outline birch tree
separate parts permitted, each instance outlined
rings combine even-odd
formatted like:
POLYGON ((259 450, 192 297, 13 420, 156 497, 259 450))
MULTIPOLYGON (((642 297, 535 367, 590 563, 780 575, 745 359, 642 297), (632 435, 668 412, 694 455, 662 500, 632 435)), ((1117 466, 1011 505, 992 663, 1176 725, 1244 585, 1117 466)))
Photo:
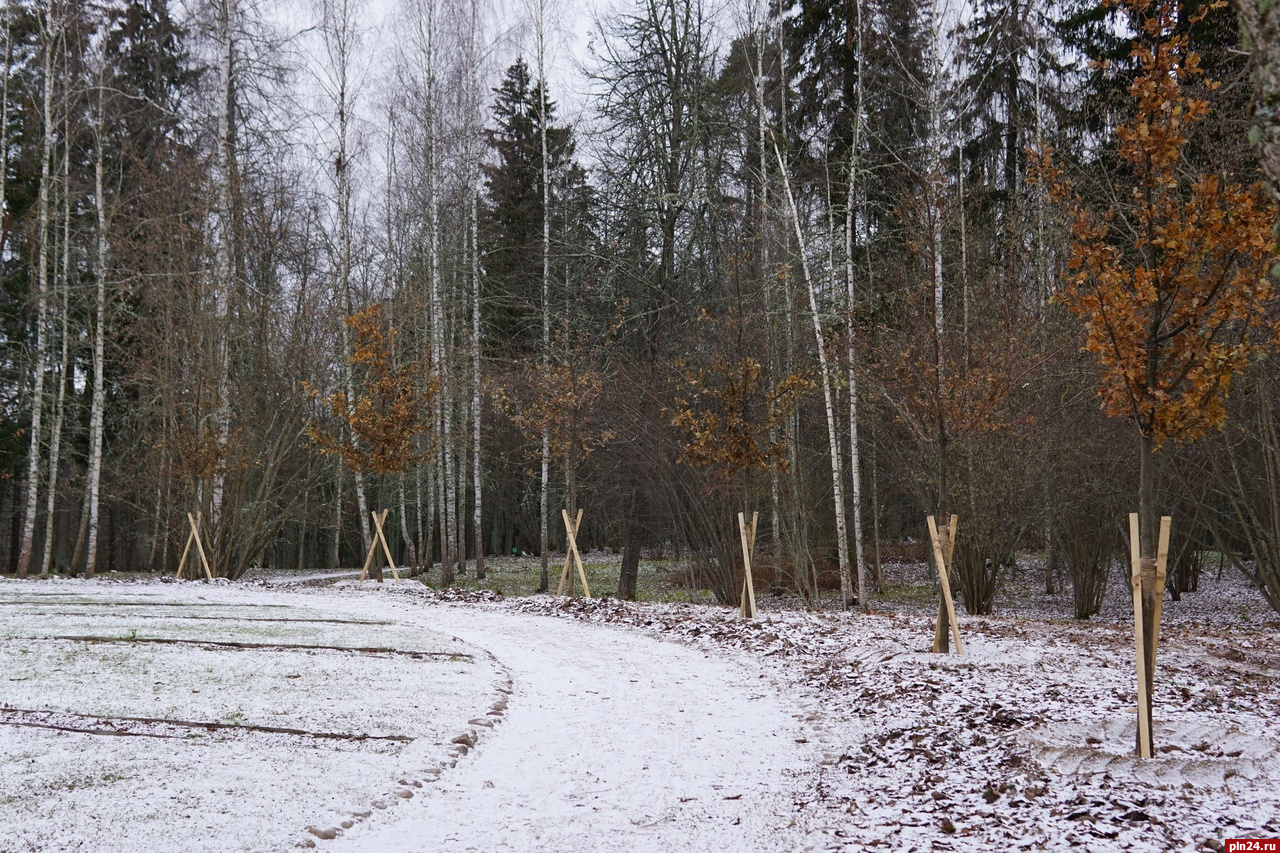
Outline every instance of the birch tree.
POLYGON ((28 455, 26 497, 17 574, 25 578, 31 567, 36 522, 42 440, 42 418, 44 407, 44 385, 47 356, 47 324, 49 289, 51 189, 55 138, 54 113, 55 92, 54 53, 62 42, 64 21, 50 1, 40 17, 40 40, 42 59, 41 107, 42 111, 41 160, 36 219, 37 262, 35 271, 36 285, 36 349, 32 377, 32 408, 28 455))

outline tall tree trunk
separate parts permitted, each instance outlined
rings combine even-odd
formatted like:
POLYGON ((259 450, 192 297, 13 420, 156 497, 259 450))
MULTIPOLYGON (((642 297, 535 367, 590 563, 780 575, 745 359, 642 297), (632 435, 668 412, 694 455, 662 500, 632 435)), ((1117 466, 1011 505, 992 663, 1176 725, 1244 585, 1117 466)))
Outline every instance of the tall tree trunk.
MULTIPOLYGON (((471 171, 470 204, 470 217, 472 300, 471 324, 472 352, 472 385, 471 408, 472 425, 473 533, 474 538, 475 574, 477 579, 485 579, 483 529, 482 436, 481 307, 481 268, 478 219, 480 184, 479 151, 473 153, 471 171)), ((473 0, 471 40, 473 77, 471 89, 473 130, 472 143, 478 144, 481 131, 478 99, 479 81, 475 73, 478 63, 475 53, 477 2, 473 0)))
POLYGON ((406 495, 403 473, 398 477, 398 513, 401 538, 406 544, 407 558, 409 562, 411 571, 415 571, 418 564, 415 542, 409 531, 406 495))
POLYGON ((333 535, 330 545, 330 550, 328 562, 329 568, 336 569, 340 562, 340 548, 342 528, 343 483, 345 466, 339 458, 335 463, 334 490, 334 520, 333 535))
MULTIPOLYGON (((5 15, 4 52, 4 77, 0 85, 0 140, 9 140, 8 108, 10 101, 10 78, 12 70, 12 16, 5 15)), ((0 145, 0 255, 6 247, 10 223, 7 199, 7 175, 9 163, 9 145, 0 145)))
MULTIPOLYGON (((50 442, 44 545, 41 563, 41 577, 48 579, 53 561, 54 538, 56 522, 61 441, 66 405, 67 368, 69 361, 69 329, 71 246, 70 150, 63 156, 63 213, 62 256, 60 283, 62 291, 61 318, 61 348, 59 365, 57 370, 58 384, 50 442)), ((64 115, 64 125, 70 138, 69 118, 64 115)))
MULTIPOLYGON (((544 388, 549 384, 548 375, 551 354, 550 333, 550 199, 546 101, 546 15, 545 0, 535 0, 535 31, 539 100, 540 177, 542 201, 542 349, 541 364, 544 388)), ((540 514, 540 568, 539 593, 548 591, 550 451, 550 423, 543 425, 541 441, 540 492, 539 502, 540 514)))
MULTIPOLYGON (((238 0, 221 0, 219 23, 222 53, 220 72, 219 157, 218 217, 219 232, 216 236, 215 305, 218 372, 216 408, 218 429, 216 440, 223 459, 230 435, 231 408, 230 394, 232 333, 230 327, 236 311, 232 306, 239 283, 241 249, 239 245, 238 133, 237 41, 240 30, 238 0)), ((215 540, 211 545, 216 551, 219 547, 224 486, 223 468, 219 466, 214 472, 209 523, 215 540)), ((209 558, 217 564, 216 553, 209 558)))
POLYGON ((107 301, 108 214, 105 193, 105 109, 103 88, 100 84, 97 96, 97 112, 95 124, 95 187, 96 241, 94 332, 92 397, 90 413, 88 469, 86 487, 86 506, 71 570, 77 570, 81 560, 81 540, 84 544, 85 575, 92 578, 96 569, 100 506, 100 489, 102 465, 105 400, 104 374, 107 301))
POLYGON ((43 87, 42 91, 43 127, 40 183, 37 204, 38 254, 36 274, 37 282, 36 324, 37 328, 36 357, 33 372, 32 411, 28 452, 27 491, 17 571, 18 577, 26 577, 31 567, 37 509, 41 447, 43 403, 47 350, 46 326, 48 307, 49 268, 49 197, 54 140, 53 113, 54 87, 52 56, 55 42, 54 23, 51 9, 46 11, 42 29, 43 43, 43 87))
MULTIPOLYGON (((435 473, 436 466, 432 464, 426 467, 426 496, 427 510, 423 544, 424 558, 424 573, 430 571, 434 562, 435 550, 435 532, 436 502, 435 473)), ((442 589, 447 585, 442 584, 442 589)))
POLYGON ((450 545, 447 518, 446 481, 443 453, 437 460, 435 475, 436 481, 436 490, 435 497, 439 522, 441 565, 441 588, 446 589, 454 585, 455 577, 452 560, 452 556, 449 552, 450 545))
MULTIPOLYGON (((930 64, 927 97, 929 132, 928 143, 929 169, 927 193, 927 214, 930 232, 929 245, 930 274, 933 302, 933 331, 935 363, 934 392, 936 403, 936 461, 938 468, 937 516, 939 529, 948 529, 948 431, 943 404, 946 385, 946 358, 944 332, 944 292, 942 179, 943 175, 942 134, 943 103, 942 90, 943 61, 942 56, 942 16, 935 0, 931 6, 930 29, 930 64)), ((950 647, 950 620, 941 595, 939 601, 939 626, 936 637, 939 651, 948 652, 950 647)))
POLYGON ((795 202, 788 171, 775 139, 773 147, 794 229, 802 271, 807 290, 824 397, 832 481, 838 556, 841 580, 842 608, 848 608, 851 598, 851 584, 844 498, 840 437, 836 421, 835 406, 830 365, 826 354, 817 297, 816 285, 811 274, 799 212, 795 202))
POLYGON ((860 153, 864 94, 862 61, 863 55, 862 0, 855 0, 857 33, 856 38, 859 61, 854 129, 850 150, 845 207, 845 264, 847 325, 846 356, 848 368, 850 438, 850 459, 857 593, 860 608, 865 612, 869 610, 866 586, 866 565, 863 542, 861 456, 859 441, 858 395, 856 328, 857 297, 854 270, 855 189, 858 178, 857 164, 860 153))

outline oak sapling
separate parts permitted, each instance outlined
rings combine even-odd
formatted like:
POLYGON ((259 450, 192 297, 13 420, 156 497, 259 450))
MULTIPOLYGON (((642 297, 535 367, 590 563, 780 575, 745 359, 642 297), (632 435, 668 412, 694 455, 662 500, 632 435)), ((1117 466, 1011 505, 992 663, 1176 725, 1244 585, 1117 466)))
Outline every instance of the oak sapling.
MULTIPOLYGON (((1084 320, 1085 348, 1096 356, 1100 372, 1098 391, 1106 415, 1130 418, 1136 429, 1140 449, 1139 539, 1142 566, 1153 565, 1156 557, 1155 454, 1167 441, 1193 441, 1224 422, 1229 384, 1274 334, 1264 310, 1273 293, 1267 270, 1275 261, 1275 202, 1262 186, 1232 184, 1213 174, 1189 174, 1182 153, 1188 142, 1189 128, 1208 114, 1208 101, 1201 95, 1217 85, 1204 79, 1198 56, 1177 26, 1181 13, 1177 0, 1126 0, 1125 7, 1141 22, 1143 37, 1132 53, 1143 71, 1128 89, 1133 102, 1133 117, 1115 130, 1119 156, 1127 166, 1128 184, 1114 193, 1116 201, 1101 212, 1086 206, 1047 151, 1037 153, 1039 179, 1046 182, 1054 199, 1067 205, 1073 240, 1058 300, 1084 320)), ((1144 570, 1142 603, 1146 683, 1153 683, 1157 600, 1163 593, 1144 570)), ((1221 4, 1208 4, 1193 14, 1201 17, 1221 4)))
POLYGON ((431 411, 440 388, 439 376, 428 368, 428 357, 397 362, 395 347, 396 327, 384 321, 380 305, 372 305, 343 320, 354 339, 348 362, 353 379, 351 395, 341 390, 325 396, 309 384, 304 386, 308 393, 322 402, 326 416, 309 424, 305 432, 322 453, 340 456, 344 463, 357 472, 384 475, 399 475, 432 458, 435 443, 419 441, 431 428, 431 411))

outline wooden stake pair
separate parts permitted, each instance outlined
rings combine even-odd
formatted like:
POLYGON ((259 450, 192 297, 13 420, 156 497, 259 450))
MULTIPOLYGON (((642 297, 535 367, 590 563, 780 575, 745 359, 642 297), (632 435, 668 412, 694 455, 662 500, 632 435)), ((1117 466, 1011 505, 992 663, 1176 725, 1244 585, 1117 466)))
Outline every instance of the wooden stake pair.
POLYGON ((1149 698, 1152 687, 1148 682, 1148 673, 1154 675, 1156 653, 1158 642, 1170 538, 1171 519, 1168 515, 1161 518, 1154 578, 1154 597, 1151 651, 1149 659, 1145 653, 1142 596, 1142 562, 1139 535, 1139 517, 1137 513, 1129 513, 1131 565, 1131 585, 1133 602, 1138 694, 1138 752, 1140 758, 1151 758, 1153 753, 1152 725, 1149 698))
POLYGON ((400 581, 396 566, 383 531, 383 526, 389 510, 385 509, 380 512, 370 511, 375 527, 375 534, 365 561, 359 581, 365 580, 372 565, 375 553, 380 545, 395 580, 400 581))
POLYGON ((752 560, 757 529, 758 513, 754 511, 750 527, 746 525, 744 513, 740 512, 738 516, 741 542, 744 560, 744 582, 741 596, 740 613, 744 618, 755 618, 757 614, 752 571, 752 560))
POLYGON ((213 577, 199 533, 199 528, 202 518, 202 513, 197 512, 194 516, 188 511, 190 530, 175 577, 181 580, 185 568, 185 564, 193 542, 195 543, 200 560, 207 578, 212 581, 213 577))
MULTIPOLYGON (((945 537, 940 534, 933 515, 926 518, 934 556, 938 569, 945 608, 957 654, 964 654, 964 645, 959 633, 950 581, 950 573, 959 518, 954 514, 950 516, 949 529, 944 531, 945 537)), ((943 635, 942 614, 939 613, 935 628, 934 652, 942 652, 943 635)))
POLYGON ((562 509, 562 516, 566 529, 568 548, 556 596, 562 595, 567 581, 572 594, 571 566, 575 564, 584 592, 584 597, 590 600, 591 596, 583 565, 576 541, 576 537, 583 517, 583 511, 580 507, 575 519, 571 521, 567 509, 562 509))

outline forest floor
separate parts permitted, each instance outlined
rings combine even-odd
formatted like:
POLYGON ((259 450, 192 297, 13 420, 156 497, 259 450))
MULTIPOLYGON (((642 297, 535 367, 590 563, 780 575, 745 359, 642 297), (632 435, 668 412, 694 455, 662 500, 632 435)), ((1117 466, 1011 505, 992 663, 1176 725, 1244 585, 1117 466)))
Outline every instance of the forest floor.
POLYGON ((1280 619, 1237 572, 1205 572, 1199 591, 1167 604, 1155 696, 1157 758, 1134 760, 1134 680, 1124 584, 1113 583, 1101 614, 1088 622, 1071 619, 1070 593, 1045 594, 1035 562, 1028 559, 997 599, 998 615, 960 618, 965 655, 931 655, 934 590, 924 565, 889 565, 872 615, 806 611, 790 596, 761 595, 762 618, 745 622, 730 608, 698 604, 501 596, 485 590, 434 591, 416 582, 359 585, 346 578, 272 575, 251 583, 163 583, 152 581, 0 581, 0 828, 0 850, 274 850, 313 845, 334 851, 535 850, 1220 850, 1228 837, 1280 837, 1280 619))

